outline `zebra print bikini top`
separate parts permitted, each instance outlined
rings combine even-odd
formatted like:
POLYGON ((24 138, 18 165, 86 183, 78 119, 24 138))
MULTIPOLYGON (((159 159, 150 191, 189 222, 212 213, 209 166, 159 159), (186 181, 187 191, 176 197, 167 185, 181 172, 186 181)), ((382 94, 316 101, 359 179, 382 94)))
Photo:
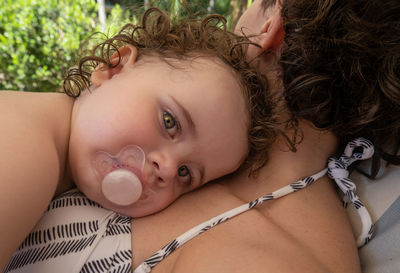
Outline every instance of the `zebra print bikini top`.
POLYGON ((181 246, 196 236, 231 218, 240 214, 268 201, 273 200, 297 191, 304 188, 323 176, 327 173, 329 177, 333 179, 344 194, 343 205, 346 207, 348 203, 352 203, 361 219, 362 227, 361 233, 358 237, 357 242, 359 248, 370 241, 374 231, 371 218, 367 210, 361 201, 355 193, 356 186, 349 177, 348 167, 355 161, 369 159, 374 154, 374 149, 371 142, 363 138, 358 138, 348 143, 342 156, 338 159, 331 157, 328 161, 328 167, 320 172, 288 185, 278 190, 221 214, 189 230, 166 245, 136 268, 133 273, 148 273, 160 262, 181 246))

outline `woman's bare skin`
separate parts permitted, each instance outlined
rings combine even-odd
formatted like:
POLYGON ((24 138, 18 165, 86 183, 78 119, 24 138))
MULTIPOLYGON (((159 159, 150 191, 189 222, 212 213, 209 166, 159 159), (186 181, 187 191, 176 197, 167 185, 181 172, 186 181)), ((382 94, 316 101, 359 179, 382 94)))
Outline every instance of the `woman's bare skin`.
MULTIPOLYGON (((154 268, 153 272, 187 272, 190 267, 190 272, 361 272, 354 238, 347 217, 330 180, 326 176, 310 186, 293 194, 264 204, 238 216, 198 236, 176 251, 154 268)), ((296 153, 288 152, 284 145, 278 142, 273 146, 268 164, 262 169, 257 178, 248 178, 245 172, 221 179, 183 197, 178 200, 167 209, 155 215, 132 220, 132 247, 134 268, 170 241, 192 227, 219 214, 293 182, 322 170, 328 157, 335 151, 336 139, 329 133, 316 131, 303 122, 304 139, 296 153)))

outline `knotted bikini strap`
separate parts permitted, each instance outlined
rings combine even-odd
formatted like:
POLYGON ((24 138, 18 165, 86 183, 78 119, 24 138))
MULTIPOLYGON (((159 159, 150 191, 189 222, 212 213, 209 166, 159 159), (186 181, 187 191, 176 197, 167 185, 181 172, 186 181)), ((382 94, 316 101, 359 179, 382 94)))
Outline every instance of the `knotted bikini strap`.
MULTIPOLYGON (((285 186, 275 191, 260 197, 248 203, 238 206, 196 226, 189 230, 170 242, 146 260, 135 269, 133 273, 149 273, 155 266, 181 246, 198 235, 240 214, 269 201, 277 199, 302 189, 310 185, 315 181, 327 174, 328 168, 326 168, 311 176, 307 177, 285 186)), ((372 156, 373 152, 373 146, 368 140, 360 139, 356 139, 348 144, 343 156, 339 160, 331 159, 329 170, 333 179, 337 182, 340 188, 346 192, 351 189, 349 200, 353 202, 353 195, 358 200, 357 204, 362 204, 354 193, 355 187, 353 182, 348 177, 347 166, 357 160, 366 159, 372 156), (359 153, 354 149, 357 147, 363 148, 363 152, 359 153)), ((364 206, 364 214, 369 218, 369 226, 372 227, 369 215, 364 206)), ((369 240, 371 236, 366 239, 362 239, 365 243, 369 240)), ((364 231, 360 237, 364 238, 364 231)), ((363 223, 363 228, 368 225, 363 223)))
POLYGON ((335 181, 338 186, 344 194, 343 201, 344 208, 351 202, 354 206, 358 214, 361 219, 362 227, 361 233, 357 239, 357 244, 359 248, 370 241, 374 231, 374 227, 372 224, 371 218, 366 208, 359 198, 355 193, 356 187, 353 181, 349 177, 348 167, 354 162, 360 160, 370 159, 374 153, 374 148, 372 144, 369 140, 362 138, 358 138, 348 143, 343 154, 339 159, 332 157, 328 159, 328 176, 335 181))

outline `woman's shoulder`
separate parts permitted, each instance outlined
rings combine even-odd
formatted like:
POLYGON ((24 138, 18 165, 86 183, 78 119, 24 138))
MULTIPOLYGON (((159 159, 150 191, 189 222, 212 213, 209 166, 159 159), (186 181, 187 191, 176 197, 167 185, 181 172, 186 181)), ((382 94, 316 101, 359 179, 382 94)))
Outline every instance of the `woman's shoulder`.
MULTIPOLYGON (((272 272, 293 272, 295 267, 297 272, 359 272, 359 265, 354 241, 343 210, 331 186, 327 187, 328 179, 324 178, 317 184, 313 185, 306 189, 280 199, 268 202, 260 207, 241 214, 199 235, 176 251, 154 268, 153 272, 187 272, 188 267, 193 272, 265 272, 266 267, 272 272), (328 196, 322 197, 316 197, 317 192, 328 196)), ((207 187, 188 195, 174 203, 172 208, 167 210, 162 214, 166 217, 163 221, 158 213, 153 219, 155 228, 153 230, 156 235, 149 241, 142 229, 149 226, 143 222, 134 220, 132 231, 133 240, 132 245, 134 261, 138 263, 145 259, 141 254, 151 255, 159 248, 190 228, 220 213, 244 203, 228 186, 222 186, 218 184, 212 184, 207 187), (148 243, 144 252, 139 251, 146 242, 148 243), (134 249, 140 252, 138 256, 134 249)))
POLYGON ((330 183, 325 179, 321 179, 320 184, 315 184, 306 189, 265 204, 258 208, 231 219, 225 226, 216 227, 212 234, 206 234, 191 246, 184 250, 188 255, 181 254, 177 264, 189 266, 190 259, 186 257, 200 256, 198 268, 202 265, 204 270, 211 268, 208 272, 260 272, 267 268, 272 272, 302 272, 359 272, 358 259, 354 240, 339 201, 331 196, 330 189, 321 183, 330 183), (326 196, 317 196, 317 192, 326 196))

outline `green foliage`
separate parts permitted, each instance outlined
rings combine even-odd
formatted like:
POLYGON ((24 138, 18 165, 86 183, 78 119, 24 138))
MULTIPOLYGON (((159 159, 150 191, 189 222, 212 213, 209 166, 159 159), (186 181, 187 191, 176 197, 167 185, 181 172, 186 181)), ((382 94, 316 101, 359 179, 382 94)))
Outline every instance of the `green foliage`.
POLYGON ((140 18, 137 17, 137 12, 133 11, 132 10, 127 8, 123 8, 118 4, 116 4, 111 10, 109 15, 107 16, 106 29, 102 31, 108 36, 110 36, 114 35, 120 31, 121 27, 128 23, 136 24, 140 18))
MULTIPOLYGON (((99 31, 103 32, 107 35, 91 36, 94 43, 96 38, 101 39, 115 35, 125 23, 137 23, 145 5, 145 0, 110 0, 105 2, 113 4, 112 9, 108 11, 106 28, 101 31, 98 16, 98 9, 96 0, 1 0, 0 15, 0 90, 53 91, 60 89, 66 70, 75 63, 81 43, 92 34, 99 31)), ((211 6, 211 0, 148 0, 146 4, 159 7, 169 12, 174 16, 180 17, 195 13, 202 17, 205 13, 218 13, 224 15, 228 20, 228 25, 231 29, 241 12, 243 6, 250 4, 253 0, 215 0, 211 6)), ((90 40, 86 45, 91 44, 90 40)))
POLYGON ((92 0, 2 0, 0 12, 0 89, 40 91, 53 91, 59 86, 65 71, 74 59, 81 41, 96 29, 97 7, 96 2, 92 0))

